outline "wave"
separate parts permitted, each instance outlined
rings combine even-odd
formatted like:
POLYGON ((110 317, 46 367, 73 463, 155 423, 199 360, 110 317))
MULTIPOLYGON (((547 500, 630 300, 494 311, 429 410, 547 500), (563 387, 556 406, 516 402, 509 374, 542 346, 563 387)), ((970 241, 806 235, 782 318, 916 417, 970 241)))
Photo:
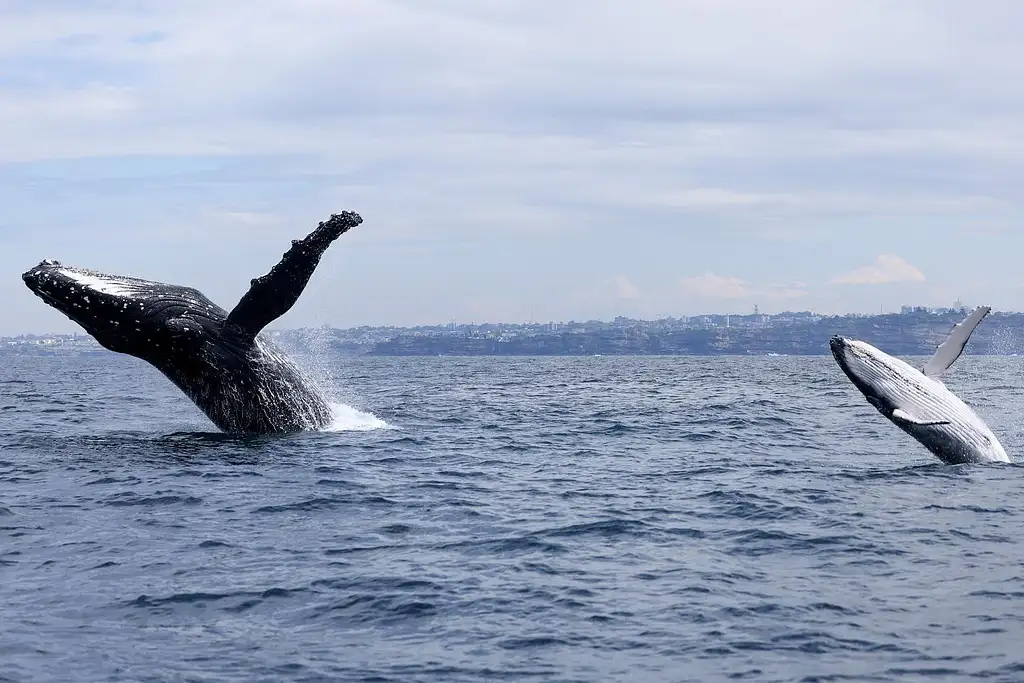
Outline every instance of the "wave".
POLYGON ((394 428, 384 420, 372 414, 342 403, 331 402, 332 422, 321 431, 328 432, 361 431, 370 431, 394 428))

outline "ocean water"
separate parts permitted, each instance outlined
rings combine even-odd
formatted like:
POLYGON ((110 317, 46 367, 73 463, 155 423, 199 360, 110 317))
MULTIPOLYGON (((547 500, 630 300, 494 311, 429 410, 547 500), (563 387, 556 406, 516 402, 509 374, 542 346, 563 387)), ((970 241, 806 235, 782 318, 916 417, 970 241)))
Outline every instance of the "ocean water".
MULTIPOLYGON (((552 681, 893 681, 1024 680, 1024 468, 1013 465, 946 466, 880 416, 852 387, 830 358, 321 358, 317 366, 338 402, 336 423, 327 432, 256 438, 222 436, 161 374, 130 356, 0 356, 0 681, 363 681, 367 682, 552 681)), ((1024 359, 964 356, 947 382, 989 422, 1013 458, 1024 452, 1024 359)))

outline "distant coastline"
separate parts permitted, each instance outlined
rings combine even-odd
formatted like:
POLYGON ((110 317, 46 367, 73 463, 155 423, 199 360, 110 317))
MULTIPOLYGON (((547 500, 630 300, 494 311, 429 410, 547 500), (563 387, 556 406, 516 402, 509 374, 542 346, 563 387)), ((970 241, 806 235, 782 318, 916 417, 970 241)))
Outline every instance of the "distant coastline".
MULTIPOLYGON (((304 353, 328 351, 348 355, 385 356, 514 356, 673 355, 704 356, 737 355, 828 355, 828 339, 835 334, 862 339, 896 355, 929 355, 963 316, 963 310, 907 308, 901 314, 824 316, 808 312, 789 312, 772 315, 711 315, 643 320, 620 317, 610 321, 510 324, 454 324, 412 327, 305 328, 267 331, 270 336, 293 352, 304 353)), ((977 355, 1024 355, 1024 313, 996 312, 983 322, 972 338, 968 352, 977 355)), ((0 338, 0 352, 45 354, 105 352, 93 339, 86 334, 67 335, 24 335, 0 338)))

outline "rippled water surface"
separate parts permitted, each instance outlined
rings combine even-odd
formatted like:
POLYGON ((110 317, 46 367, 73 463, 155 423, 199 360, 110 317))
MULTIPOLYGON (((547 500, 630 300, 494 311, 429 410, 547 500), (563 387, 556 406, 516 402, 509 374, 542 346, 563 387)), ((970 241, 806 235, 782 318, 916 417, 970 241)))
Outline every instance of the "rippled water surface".
MULTIPOLYGON (((718 681, 803 681, 1024 680, 1023 469, 1015 465, 945 466, 883 418, 853 389, 830 358, 334 359, 328 382, 341 405, 332 432, 242 439, 218 434, 201 413, 155 370, 128 356, 103 355, 0 358, 0 680, 23 681, 718 681)), ((1024 447, 1024 359, 966 356, 947 382, 988 421, 1015 460, 1024 447)))

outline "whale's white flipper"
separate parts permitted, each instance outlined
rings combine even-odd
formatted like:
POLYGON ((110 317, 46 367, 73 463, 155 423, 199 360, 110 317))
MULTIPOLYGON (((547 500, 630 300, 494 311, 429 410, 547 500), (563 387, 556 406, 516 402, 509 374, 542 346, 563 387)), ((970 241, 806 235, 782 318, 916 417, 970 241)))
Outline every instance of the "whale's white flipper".
POLYGON ((916 426, 933 426, 948 425, 952 423, 949 421, 928 421, 922 420, 912 415, 901 409, 895 409, 892 414, 892 419, 896 421, 916 426))
POLYGON ((922 369, 924 375, 937 379, 960 357, 974 330, 977 326, 991 311, 991 307, 983 306, 976 309, 963 321, 955 326, 948 338, 938 347, 935 353, 922 369))

